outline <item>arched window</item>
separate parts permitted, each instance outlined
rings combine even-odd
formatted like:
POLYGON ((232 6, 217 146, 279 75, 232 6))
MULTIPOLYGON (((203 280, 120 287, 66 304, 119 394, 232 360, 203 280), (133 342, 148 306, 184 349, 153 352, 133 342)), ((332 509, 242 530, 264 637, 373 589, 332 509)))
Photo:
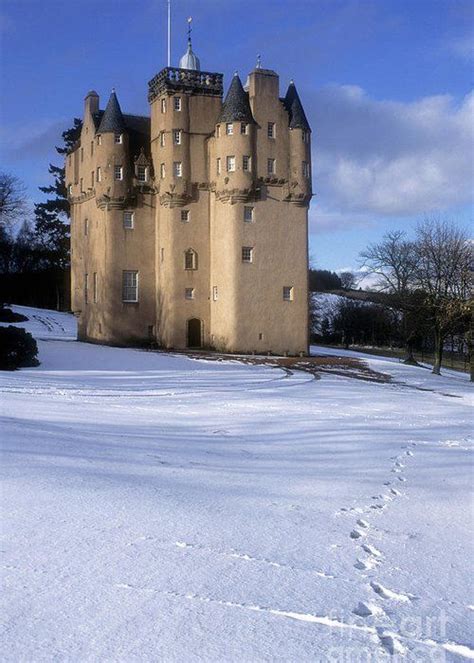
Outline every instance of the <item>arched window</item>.
POLYGON ((197 270, 198 266, 198 257, 197 252, 190 248, 190 249, 186 250, 184 256, 185 254, 185 258, 184 265, 186 270, 197 270))

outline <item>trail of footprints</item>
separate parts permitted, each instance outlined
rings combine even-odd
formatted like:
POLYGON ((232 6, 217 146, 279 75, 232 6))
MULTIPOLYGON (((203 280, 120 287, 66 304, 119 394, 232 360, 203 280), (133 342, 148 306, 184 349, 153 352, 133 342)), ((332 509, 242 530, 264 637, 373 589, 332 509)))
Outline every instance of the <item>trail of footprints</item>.
MULTIPOLYGON (((383 562, 383 553, 373 545, 365 542, 365 538, 370 534, 372 526, 365 518, 359 517, 349 535, 351 540, 358 546, 358 555, 354 564, 354 568, 366 577, 369 572, 371 580, 367 585, 368 595, 372 595, 372 599, 359 601, 353 610, 354 614, 364 619, 372 619, 383 618, 385 623, 390 620, 382 605, 384 601, 409 602, 415 599, 413 595, 400 593, 385 587, 374 579, 374 572, 383 562)), ((415 441, 403 447, 402 453, 390 459, 393 463, 391 469, 392 479, 384 482, 385 491, 371 498, 372 502, 364 508, 359 507, 341 508, 340 513, 370 514, 375 515, 382 512, 389 507, 390 503, 403 495, 402 487, 406 480, 403 474, 407 462, 414 454, 415 441)), ((404 654, 406 650, 395 633, 390 632, 384 627, 376 627, 376 632, 382 647, 388 654, 404 654)))

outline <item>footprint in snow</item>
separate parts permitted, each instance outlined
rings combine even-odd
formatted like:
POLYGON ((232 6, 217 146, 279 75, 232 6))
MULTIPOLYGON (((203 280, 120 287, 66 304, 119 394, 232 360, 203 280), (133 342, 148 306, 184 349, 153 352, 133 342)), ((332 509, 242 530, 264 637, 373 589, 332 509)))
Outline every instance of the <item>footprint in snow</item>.
POLYGON ((382 555, 381 551, 378 550, 375 546, 368 544, 362 544, 362 549, 366 552, 376 557, 381 557, 382 555))
POLYGON ((388 654, 392 655, 398 654, 403 655, 406 653, 406 649, 400 642, 393 633, 388 632, 383 629, 377 629, 377 633, 382 647, 386 650, 388 654))
POLYGON ((377 566, 379 562, 375 559, 372 557, 365 559, 360 559, 358 558, 354 565, 355 568, 359 570, 366 571, 370 570, 377 566))
POLYGON ((357 522, 357 524, 361 527, 365 529, 368 529, 370 526, 368 522, 362 519, 358 519, 357 522))
POLYGON ((407 450, 405 453, 405 455, 409 456, 413 456, 414 455, 412 451, 411 450, 407 450))
POLYGON ((352 612, 357 615, 361 617, 377 616, 384 614, 383 609, 379 606, 375 604, 367 602, 362 602, 361 600, 352 612))
POLYGON ((406 482, 406 478, 402 477, 397 477, 398 480, 402 482, 406 482))
POLYGON ((370 585, 374 592, 378 594, 381 598, 393 600, 401 602, 409 602, 411 599, 411 597, 402 593, 398 593, 393 591, 374 581, 371 581, 370 585))
POLYGON ((363 537, 366 536, 366 533, 356 529, 353 529, 350 534, 350 538, 354 539, 358 539, 363 537))
POLYGON ((397 496, 401 495, 400 491, 396 490, 398 489, 392 488, 391 487, 390 491, 393 495, 397 496))

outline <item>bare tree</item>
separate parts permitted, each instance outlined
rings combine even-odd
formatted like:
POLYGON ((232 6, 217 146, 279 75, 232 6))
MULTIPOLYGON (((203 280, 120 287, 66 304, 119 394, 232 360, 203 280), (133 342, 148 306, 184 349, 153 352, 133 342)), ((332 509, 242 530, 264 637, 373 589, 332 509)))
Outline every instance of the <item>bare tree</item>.
POLYGON ((2 172, 0 175, 0 225, 4 227, 10 227, 26 212, 26 189, 24 184, 16 176, 2 172))
POLYGON ((434 374, 440 374, 444 343, 448 334, 457 333, 468 325, 470 313, 471 270, 472 254, 471 245, 465 232, 454 224, 437 219, 427 219, 416 228, 414 274, 414 286, 423 294, 423 306, 433 331, 435 349, 434 374))
POLYGON ((354 289, 357 285, 357 281, 356 277, 354 273, 350 271, 344 271, 339 273, 339 277, 341 281, 341 285, 343 289, 348 290, 354 289))

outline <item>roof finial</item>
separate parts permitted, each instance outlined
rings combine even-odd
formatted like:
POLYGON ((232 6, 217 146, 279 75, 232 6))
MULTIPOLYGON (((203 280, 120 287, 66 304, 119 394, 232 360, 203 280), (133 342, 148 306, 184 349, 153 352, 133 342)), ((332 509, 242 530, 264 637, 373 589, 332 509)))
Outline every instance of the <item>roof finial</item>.
POLYGON ((188 42, 190 45, 191 41, 192 23, 192 17, 188 17, 187 19, 188 27, 188 42))
POLYGON ((115 87, 112 87, 111 93, 114 94, 115 94, 116 90, 115 91, 115 87))
POLYGON ((259 69, 261 68, 261 55, 259 54, 258 53, 257 58, 256 68, 259 69))

